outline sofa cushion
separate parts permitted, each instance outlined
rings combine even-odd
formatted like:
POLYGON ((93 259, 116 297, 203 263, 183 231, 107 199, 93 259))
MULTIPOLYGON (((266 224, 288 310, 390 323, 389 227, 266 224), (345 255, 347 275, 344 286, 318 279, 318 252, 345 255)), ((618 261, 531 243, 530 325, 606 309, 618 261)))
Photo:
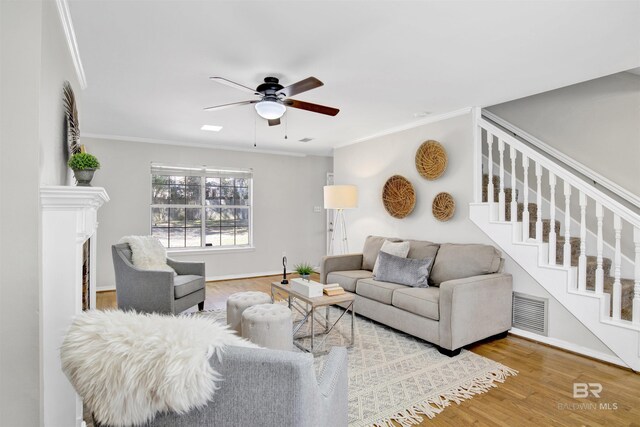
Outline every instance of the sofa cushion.
POLYGON ((434 258, 420 259, 411 259, 392 255, 381 250, 376 265, 376 272, 373 273, 376 280, 416 287, 428 287, 428 280, 429 270, 434 258))
POLYGON ((392 305, 396 307, 420 316, 435 320, 439 320, 439 288, 432 287, 426 288, 410 288, 398 289, 393 292, 392 305))
POLYGON ((327 284, 337 283, 343 288, 347 291, 354 292, 356 291, 356 284, 359 279, 373 278, 372 272, 367 270, 349 270, 347 271, 340 271, 332 272, 328 274, 326 280, 327 284))
POLYGON ((425 259, 430 258, 435 259, 437 253, 439 248, 439 244, 427 241, 413 240, 405 240, 410 243, 409 251, 406 258, 417 259, 425 259))
POLYGON ((368 236, 365 241, 363 249, 363 256, 362 269, 372 271, 374 267, 378 254, 385 240, 388 240, 392 242, 398 242, 402 240, 395 238, 388 238, 377 236, 368 236))
MULTIPOLYGON (((438 250, 440 245, 436 243, 428 241, 416 240, 407 240, 410 244, 410 249, 407 258, 416 259, 424 259, 431 258, 435 260, 438 250)), ((427 281, 431 286, 435 285, 430 276, 427 281)), ((429 268, 429 275, 431 275, 431 271, 433 267, 433 261, 429 268)))
POLYGON ((373 270, 374 279, 377 275, 378 265, 379 263, 380 253, 384 252, 384 253, 403 258, 407 258, 406 257, 409 251, 410 243, 408 242, 393 242, 386 240, 383 244, 378 254, 373 270))
POLYGON ((174 277, 174 292, 175 298, 181 298, 194 292, 204 288, 205 284, 204 277, 195 275, 179 275, 174 277))
POLYGON ((379 281, 372 279, 362 279, 357 282, 356 289, 356 294, 389 305, 392 303, 392 297, 394 290, 399 289, 407 288, 407 286, 387 282, 379 281))
POLYGON ((431 273, 431 278, 435 284, 439 284, 446 281, 493 273, 497 272, 500 267, 501 261, 501 253, 494 247, 490 245, 478 244, 447 244, 440 245, 431 273))

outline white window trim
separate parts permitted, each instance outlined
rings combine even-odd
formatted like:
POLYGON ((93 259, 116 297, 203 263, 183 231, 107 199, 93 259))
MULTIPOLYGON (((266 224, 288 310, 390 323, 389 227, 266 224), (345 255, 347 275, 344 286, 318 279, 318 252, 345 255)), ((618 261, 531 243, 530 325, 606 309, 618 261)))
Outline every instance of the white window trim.
MULTIPOLYGON (((244 245, 230 245, 210 246, 188 247, 166 247, 167 253, 173 255, 186 254, 213 253, 249 252, 255 250, 253 235, 253 169, 242 170, 226 168, 212 168, 204 166, 200 167, 178 166, 169 167, 175 170, 175 176, 181 176, 179 173, 180 169, 194 171, 194 170, 203 171, 202 175, 196 175, 202 177, 201 184, 201 205, 175 204, 153 204, 153 192, 150 191, 151 202, 149 206, 149 224, 150 236, 153 232, 153 208, 202 208, 201 229, 201 242, 206 246, 206 222, 204 214, 206 208, 232 209, 239 208, 248 210, 248 244, 244 245), (248 197, 249 205, 206 205, 206 172, 217 171, 222 175, 226 172, 241 172, 249 174, 248 197)), ((150 183, 150 189, 153 189, 153 169, 149 175, 150 183)), ((152 163, 151 168, 155 166, 166 166, 152 163)))

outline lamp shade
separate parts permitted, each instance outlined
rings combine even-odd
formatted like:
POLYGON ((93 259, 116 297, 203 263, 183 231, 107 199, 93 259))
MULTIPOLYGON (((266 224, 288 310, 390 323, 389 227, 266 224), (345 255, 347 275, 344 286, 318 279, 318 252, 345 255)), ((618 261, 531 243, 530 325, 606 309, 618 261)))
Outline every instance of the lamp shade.
POLYGON ((348 209, 357 208, 358 204, 358 188, 354 185, 330 185, 328 186, 324 186, 324 205, 325 209, 348 209))
POLYGON ((257 112, 262 118, 270 120, 278 119, 282 117, 286 111, 286 107, 281 103, 269 100, 264 100, 255 104, 255 108, 257 112))

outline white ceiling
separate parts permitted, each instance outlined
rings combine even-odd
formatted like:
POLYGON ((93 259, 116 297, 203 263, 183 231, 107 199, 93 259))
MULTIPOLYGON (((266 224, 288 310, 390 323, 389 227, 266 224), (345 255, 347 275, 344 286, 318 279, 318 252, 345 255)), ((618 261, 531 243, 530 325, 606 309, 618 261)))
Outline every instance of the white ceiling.
POLYGON ((640 2, 557 2, 456 1, 438 2, 416 1, 256 1, 94 1, 70 0, 70 8, 88 86, 82 95, 80 116, 82 133, 250 149, 256 137, 258 149, 312 154, 329 155, 333 147, 421 120, 413 115, 419 112, 443 113, 469 106, 488 106, 640 66, 640 2), (337 117, 329 117, 300 110, 288 109, 281 126, 269 128, 250 105, 216 112, 203 112, 203 107, 251 99, 251 95, 210 81, 208 76, 221 76, 254 88, 267 75, 277 76, 285 86, 312 75, 320 79, 326 86, 298 95, 297 99, 341 108, 337 117), (223 125, 219 133, 200 131, 202 124, 223 125), (304 137, 315 138, 309 143, 298 142, 304 137), (284 139, 286 121, 289 139, 284 139))

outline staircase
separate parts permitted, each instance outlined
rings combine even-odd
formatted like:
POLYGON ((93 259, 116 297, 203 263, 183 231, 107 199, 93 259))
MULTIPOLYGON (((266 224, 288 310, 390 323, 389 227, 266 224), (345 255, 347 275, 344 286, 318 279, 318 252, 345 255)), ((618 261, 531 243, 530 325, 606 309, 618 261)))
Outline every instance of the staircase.
MULTIPOLYGON (((621 278, 622 297, 621 302, 621 319, 632 321, 632 306, 634 287, 634 280, 621 278)), ((586 290, 595 291, 597 263, 597 256, 586 255, 586 290)), ((610 258, 602 257, 603 277, 603 292, 612 296, 615 278, 610 275, 612 263, 610 258)), ((554 226, 556 236, 556 265, 564 265, 564 246, 566 238, 560 234, 561 224, 560 220, 554 220, 554 226)), ((570 240, 570 266, 579 267, 580 237, 572 236, 570 240)), ((528 203, 529 217, 529 236, 536 236, 537 209, 537 203, 528 203)), ((515 201, 517 202, 518 192, 517 188, 514 193, 511 188, 505 187, 505 221, 511 222, 511 211, 510 207, 512 194, 515 193, 515 201)), ((542 236, 543 242, 548 243, 551 230, 551 220, 542 218, 542 236)), ((499 184, 501 178, 497 175, 493 175, 494 200, 499 200, 499 184)), ((484 204, 488 202, 487 192, 488 182, 488 174, 483 174, 483 190, 482 200, 484 204)), ((517 203, 517 215, 516 222, 523 223, 524 203, 517 203)), ((612 303, 608 315, 612 315, 612 303)))
POLYGON ((470 218, 478 226, 625 363, 636 371, 640 371, 640 214, 640 210, 620 201, 586 181, 574 171, 539 150, 532 147, 476 111, 475 119, 475 167, 474 192, 476 202, 470 204, 470 218), (621 250, 624 242, 626 253, 621 250))

